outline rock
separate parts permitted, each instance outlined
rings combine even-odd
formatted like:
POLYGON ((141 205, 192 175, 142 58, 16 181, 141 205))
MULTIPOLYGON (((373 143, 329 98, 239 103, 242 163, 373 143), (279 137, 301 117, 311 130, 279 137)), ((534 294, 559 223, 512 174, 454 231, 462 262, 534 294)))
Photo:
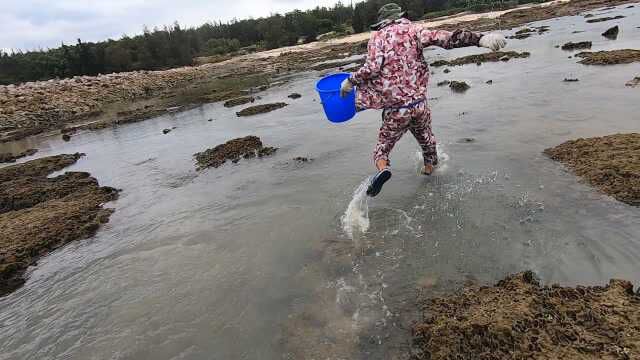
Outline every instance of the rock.
POLYGON ((298 99, 302 97, 303 96, 297 93, 293 93, 289 95, 288 98, 294 99, 298 99))
POLYGON ((601 191, 612 196, 620 201, 633 206, 640 206, 640 133, 630 133, 628 134, 618 134, 601 137, 585 138, 568 141, 553 148, 546 149, 544 153, 552 159, 562 163, 587 182, 601 191))
POLYGON ((305 163, 314 160, 306 157, 296 157, 292 159, 294 160, 293 161, 301 163, 305 163))
POLYGON ((588 23, 604 22, 605 21, 615 20, 623 18, 626 16, 620 15, 617 16, 613 17, 607 17, 592 19, 585 21, 588 23))
POLYGON ((169 129, 165 129, 161 132, 163 132, 163 134, 167 134, 171 132, 173 130, 169 129))
POLYGON ((437 83, 438 88, 439 87, 441 86, 445 86, 450 84, 450 81, 448 80, 444 80, 437 83))
POLYGON ((452 66, 470 64, 476 64, 479 62, 483 63, 486 62, 495 62, 500 61, 503 57, 514 58, 528 58, 531 54, 525 51, 520 53, 515 51, 491 51, 491 52, 473 55, 464 56, 450 61, 444 60, 439 60, 432 63, 431 62, 431 66, 435 67, 448 65, 452 66))
POLYGON ((10 153, 0 153, 0 163, 11 163, 16 162, 16 160, 24 157, 31 156, 38 152, 38 150, 36 149, 29 149, 27 150, 22 152, 15 155, 14 155, 10 153))
POLYGON ((515 32, 515 35, 518 35, 530 33, 534 32, 534 30, 529 28, 524 28, 515 32))
POLYGON ((235 164, 242 158, 246 159, 258 156, 261 157, 271 155, 277 151, 277 148, 271 147, 264 147, 260 139, 256 136, 246 136, 248 137, 234 139, 210 149, 194 154, 195 159, 197 163, 197 170, 202 170, 210 167, 217 168, 224 164, 229 159, 235 164))
POLYGON ((468 143, 475 142, 475 138, 467 137, 466 138, 462 138, 457 142, 464 143, 468 143))
POLYGON ((536 28, 538 32, 538 34, 540 34, 544 33, 548 31, 550 31, 550 27, 545 25, 546 26, 540 26, 536 28))
POLYGON ((577 82, 580 80, 576 78, 566 78, 562 81, 567 82, 577 82))
POLYGON ((622 49, 618 50, 603 51, 589 52, 582 52, 575 55, 583 59, 579 63, 587 65, 605 65, 624 64, 636 62, 640 62, 640 50, 630 49, 622 49))
POLYGON ((509 61, 510 59, 510 57, 506 56, 501 57, 499 60, 505 62, 509 61))
POLYGON ((253 97, 242 97, 238 98, 232 99, 226 101, 223 105, 225 107, 229 108, 249 103, 253 103, 256 99, 253 97))
POLYGON ((213 121, 213 119, 209 119, 206 121, 211 122, 213 121))
POLYGON ((447 68, 443 70, 443 74, 444 73, 447 74, 445 73, 450 73, 450 69, 447 68))
POLYGON ((284 107, 288 105, 288 104, 280 102, 279 103, 265 104, 250 107, 242 110, 236 113, 237 117, 250 116, 258 114, 267 113, 284 107))
POLYGON ((485 81, 487 82, 485 83, 490 85, 494 82, 492 80, 488 80, 489 81, 485 81))
POLYGON ((458 93, 462 93, 467 91, 470 87, 466 82, 462 81, 451 81, 449 87, 450 85, 451 90, 458 93))
POLYGON ((576 43, 570 42, 564 44, 561 48, 563 50, 569 50, 586 49, 590 49, 592 45, 592 41, 583 41, 585 42, 580 42, 576 43))
POLYGON ((71 140, 71 136, 68 134, 63 134, 62 136, 62 140, 66 142, 70 141, 71 140))
POLYGON ((96 179, 83 172, 70 172, 54 177, 48 177, 54 172, 59 171, 75 163, 83 154, 65 154, 36 159, 20 164, 8 166, 0 169, 0 228, 2 232, 0 239, 0 297, 17 289, 25 282, 24 277, 29 267, 35 265, 40 257, 70 242, 93 236, 100 226, 107 222, 113 210, 103 208, 103 204, 116 199, 119 191, 108 187, 100 187, 96 179))
POLYGON ((601 35, 609 39, 613 40, 617 39, 617 37, 619 32, 619 28, 617 25, 611 28, 610 28, 603 33, 601 35))
POLYGON ((440 359, 600 359, 610 358, 632 359, 637 357, 634 351, 640 346, 640 330, 635 326, 640 320, 640 305, 629 281, 611 280, 607 286, 589 286, 563 287, 559 285, 543 286, 533 272, 527 271, 508 276, 492 286, 469 284, 449 295, 430 296, 418 306, 423 313, 422 320, 412 326, 415 360, 440 359))

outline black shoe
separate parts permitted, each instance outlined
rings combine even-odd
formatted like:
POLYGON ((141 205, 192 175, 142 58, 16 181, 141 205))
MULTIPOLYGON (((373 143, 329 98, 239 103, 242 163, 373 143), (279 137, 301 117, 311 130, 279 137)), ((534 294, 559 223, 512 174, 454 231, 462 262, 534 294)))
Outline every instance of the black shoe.
POLYGON ((377 196, 380 192, 384 184, 390 179, 392 175, 391 171, 387 168, 382 170, 372 177, 370 184, 367 190, 367 195, 371 197, 377 196))

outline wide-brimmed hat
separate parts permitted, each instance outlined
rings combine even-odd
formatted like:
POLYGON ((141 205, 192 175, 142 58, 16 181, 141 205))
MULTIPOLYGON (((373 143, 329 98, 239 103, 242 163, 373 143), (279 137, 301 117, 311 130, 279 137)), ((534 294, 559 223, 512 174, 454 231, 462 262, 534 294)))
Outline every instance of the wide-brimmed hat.
POLYGON ((397 20, 405 16, 406 14, 398 4, 394 3, 389 3, 384 5, 379 9, 378 14, 378 22, 370 26, 372 29, 376 30, 382 26, 392 21, 397 20))

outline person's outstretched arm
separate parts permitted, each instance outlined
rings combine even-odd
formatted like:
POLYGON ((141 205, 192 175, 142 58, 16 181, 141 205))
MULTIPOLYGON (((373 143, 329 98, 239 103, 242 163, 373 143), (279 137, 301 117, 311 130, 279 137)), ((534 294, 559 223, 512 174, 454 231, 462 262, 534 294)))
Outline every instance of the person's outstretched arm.
POLYGON ((488 48, 496 51, 505 46, 506 46, 506 41, 503 35, 497 33, 493 33, 485 35, 465 30, 460 29, 452 32, 443 30, 431 30, 422 28, 417 31, 418 36, 423 46, 423 47, 432 46, 436 46, 448 49, 472 46, 479 46, 488 48))

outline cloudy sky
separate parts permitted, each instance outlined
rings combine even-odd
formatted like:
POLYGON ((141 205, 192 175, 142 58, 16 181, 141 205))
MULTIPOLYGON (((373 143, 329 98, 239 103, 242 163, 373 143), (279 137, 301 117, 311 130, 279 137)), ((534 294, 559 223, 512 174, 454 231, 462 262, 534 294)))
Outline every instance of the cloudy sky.
POLYGON ((339 0, 0 0, 0 49, 33 49, 59 46, 61 42, 74 43, 78 37, 85 41, 96 41, 140 33, 144 24, 150 28, 172 23, 177 20, 182 26, 193 26, 202 24, 208 21, 225 21, 235 18, 258 17, 277 12, 284 12, 296 9, 306 9, 318 6, 334 5, 339 0))

